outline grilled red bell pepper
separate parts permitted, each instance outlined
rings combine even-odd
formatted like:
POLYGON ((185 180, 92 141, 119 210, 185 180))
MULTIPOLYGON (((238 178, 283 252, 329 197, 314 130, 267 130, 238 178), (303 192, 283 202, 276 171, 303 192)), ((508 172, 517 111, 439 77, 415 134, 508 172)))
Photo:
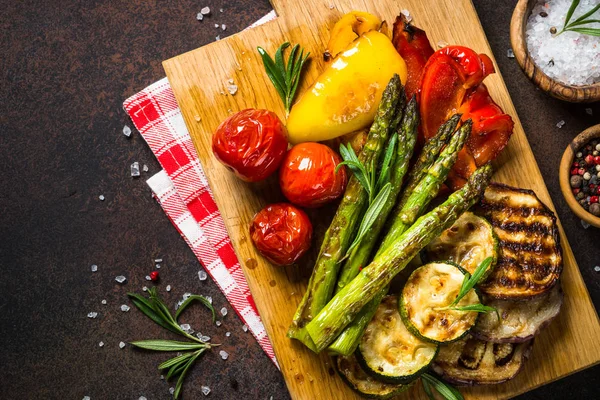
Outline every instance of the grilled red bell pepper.
POLYGON ((398 52, 405 61, 407 68, 407 80, 405 84, 405 91, 408 99, 418 92, 423 69, 430 57, 434 52, 424 31, 412 25, 408 20, 405 15, 401 13, 396 19, 393 26, 393 31, 392 42, 398 52))

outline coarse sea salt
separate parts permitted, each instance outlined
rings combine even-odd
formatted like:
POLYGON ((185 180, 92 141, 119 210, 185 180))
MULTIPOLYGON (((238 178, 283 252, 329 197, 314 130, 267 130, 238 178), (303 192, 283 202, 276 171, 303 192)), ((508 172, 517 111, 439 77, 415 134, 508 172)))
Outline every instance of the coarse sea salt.
POLYGON ((121 305, 120 309, 122 310, 120 311, 127 312, 131 309, 130 308, 128 305, 124 304, 122 305, 121 305))
POLYGON ((220 349, 219 354, 223 360, 227 360, 229 356, 229 355, 226 351, 222 350, 221 351, 220 349))
POLYGON ((85 396, 81 399, 84 400, 91 400, 90 396, 85 396))
POLYGON ((166 291, 169 292, 171 291, 171 285, 167 285, 166 287, 166 291))
MULTIPOLYGON (((526 29, 527 48, 532 58, 539 68, 550 77, 559 81, 572 85, 586 85, 600 81, 600 37, 570 31, 566 31, 560 34, 553 34, 554 28, 560 32, 564 24, 567 12, 572 4, 573 0, 541 0, 535 5, 529 18, 526 29)), ((599 4, 599 0, 581 0, 571 18, 572 22, 599 4)), ((584 26, 597 29, 598 23, 584 26)))
POLYGON ((203 395, 206 396, 208 396, 210 394, 211 390, 208 386, 201 386, 201 390, 203 395))
POLYGON ((199 279, 201 281, 205 281, 207 278, 207 274, 204 270, 200 270, 198 273, 199 279))
POLYGON ((115 276, 115 281, 116 281, 121 284, 125 282, 126 281, 126 277, 121 275, 120 275, 116 277, 115 276))
POLYGON ((227 310, 224 306, 220 311, 222 315, 222 316, 226 316, 227 314, 227 310))
POLYGON ((122 349, 126 346, 126 343, 122 341, 119 343, 119 348, 122 349))
POLYGON ((98 313, 96 312, 89 312, 87 315, 87 317, 93 319, 97 317, 98 315, 98 313))
POLYGON ((98 347, 103 347, 104 346, 104 342, 102 341, 100 341, 98 345, 100 346, 98 347))
POLYGON ((93 272, 97 272, 98 268, 99 267, 95 264, 91 265, 91 271, 93 272))
POLYGON ((123 128, 123 133, 126 137, 130 137, 132 133, 132 131, 130 127, 126 125, 123 128))
POLYGON ((140 175, 140 169, 139 162, 135 161, 137 162, 133 162, 130 167, 132 177, 139 177, 140 175))

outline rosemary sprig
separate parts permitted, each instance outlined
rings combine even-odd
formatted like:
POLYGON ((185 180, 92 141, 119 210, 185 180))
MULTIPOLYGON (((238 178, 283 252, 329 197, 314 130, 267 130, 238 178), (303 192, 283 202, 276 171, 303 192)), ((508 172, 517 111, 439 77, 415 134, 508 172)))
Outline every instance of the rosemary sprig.
POLYGON ((557 36, 567 31, 572 31, 593 36, 600 36, 600 29, 582 25, 586 25, 600 23, 600 19, 595 19, 591 18, 600 8, 600 4, 597 5, 590 10, 579 17, 572 22, 570 22, 573 14, 580 2, 580 0, 573 0, 573 1, 567 13, 563 27, 556 35, 557 36))
POLYGON ((166 380, 179 375, 173 395, 175 399, 179 398, 184 379, 189 369, 203 352, 214 346, 219 346, 219 344, 212 344, 205 342, 183 330, 178 323, 178 319, 182 312, 194 301, 199 301, 212 311, 213 323, 216 318, 216 313, 210 301, 203 296, 193 295, 187 298, 178 308, 174 317, 158 294, 155 287, 148 289, 149 297, 147 298, 135 293, 127 293, 135 306, 145 315, 163 328, 193 341, 179 341, 155 339, 129 342, 130 344, 139 348, 155 351, 187 352, 167 360, 158 366, 159 371, 168 369, 166 380))
POLYGON ((444 399, 449 400, 465 400, 459 390, 449 384, 438 379, 430 374, 425 373, 421 375, 421 381, 423 385, 424 390, 430 400, 435 400, 432 390, 432 388, 436 390, 444 399))
POLYGON ((276 50, 274 59, 261 47, 256 47, 261 56, 267 75, 273 84, 284 104, 287 114, 289 114, 299 83, 302 69, 311 52, 304 53, 304 49, 301 49, 298 44, 294 45, 291 50, 286 64, 283 55, 284 50, 290 46, 290 42, 285 42, 276 50))
POLYGON ((472 311, 486 313, 492 311, 497 311, 494 307, 490 307, 482 304, 477 304, 461 306, 457 306, 462 298, 467 295, 481 279, 493 261, 493 257, 488 257, 478 266, 472 275, 467 272, 463 281, 457 297, 448 306, 436 308, 436 310, 472 311))

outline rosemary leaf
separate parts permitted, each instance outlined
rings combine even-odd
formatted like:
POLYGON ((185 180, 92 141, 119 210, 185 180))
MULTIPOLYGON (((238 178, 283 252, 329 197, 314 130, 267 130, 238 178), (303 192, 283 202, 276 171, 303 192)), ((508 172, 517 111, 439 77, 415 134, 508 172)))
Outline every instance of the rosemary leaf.
POLYGON ((137 294, 132 293, 127 294, 135 306, 145 315, 159 325, 168 330, 175 333, 179 333, 179 331, 175 328, 169 324, 158 314, 153 310, 152 306, 147 299, 137 294))
POLYGON ((176 311, 175 319, 177 320, 182 312, 186 309, 186 307, 190 304, 195 300, 199 301, 209 309, 212 313, 212 318, 213 324, 216 320, 216 312, 213 306, 208 299, 202 296, 198 295, 192 295, 185 300, 176 311))
POLYGON ((569 29, 572 30, 572 27, 596 23, 600 23, 600 20, 593 19, 591 20, 585 20, 577 22, 577 21, 572 23, 569 25, 569 29))
POLYGON ((599 4, 593 8, 589 11, 576 19, 570 26, 572 26, 585 20, 592 15, 597 11, 600 9, 600 4, 599 4))
POLYGON ((165 369, 180 363, 181 362, 188 359, 188 358, 192 356, 193 353, 186 353, 181 355, 167 360, 159 365, 158 368, 160 370, 165 369))
POLYGON ((566 28, 575 10, 578 6, 580 2, 580 0, 573 0, 573 1, 566 15, 565 23, 564 24, 563 29, 566 28))
POLYGON ((286 94, 285 89, 285 84, 277 73, 277 68, 273 60, 263 48, 259 47, 257 49, 262 58, 263 64, 264 64, 267 75, 273 84, 278 93, 284 102, 286 94))
POLYGON ((459 311, 473 311, 483 313, 491 312, 492 311, 496 311, 496 308, 488 306, 481 304, 472 304, 474 305, 456 306, 452 306, 447 309, 459 311))
POLYGON ((203 343, 181 342, 180 341, 164 340, 157 339, 155 340, 146 340, 130 342, 133 345, 137 347, 149 350, 160 351, 181 351, 196 350, 208 347, 203 343))
POLYGON ((379 190, 383 187, 386 182, 389 182, 390 178, 390 171, 389 167, 393 164, 396 152, 396 146, 398 139, 398 134, 393 134, 389 141, 379 174, 375 187, 379 190))
POLYGON ((186 364, 183 370, 180 375, 175 387, 174 395, 174 399, 178 399, 183 383, 185 376, 191 365, 192 365, 202 352, 196 352, 190 359, 186 364))
POLYGON ((424 390, 429 399, 430 400, 436 400, 432 392, 431 386, 430 385, 427 380, 423 379, 421 379, 421 380, 423 387, 424 390))
POLYGON ((449 309, 459 303, 462 298, 478 283, 493 261, 493 257, 488 257, 478 266, 472 275, 466 275, 464 279, 460 290, 458 295, 454 301, 450 304, 449 309))
POLYGON ((284 78, 283 80, 287 88, 288 85, 289 87, 289 82, 285 79, 286 75, 286 72, 284 66, 283 52, 286 48, 290 46, 290 42, 285 42, 276 50, 275 55, 275 65, 278 69, 280 76, 284 78))
POLYGON ((592 36, 600 36, 600 29, 590 28, 574 28, 569 30, 577 32, 579 33, 586 34, 592 36))
POLYGON ((449 384, 438 379, 430 374, 425 373, 421 375, 423 383, 427 382, 429 384, 441 395, 447 400, 464 400, 464 398, 460 392, 455 388, 449 384))
MULTIPOLYGON (((286 82, 291 83, 294 69, 296 63, 292 62, 288 62, 288 64, 286 68, 286 72, 285 77, 286 82)), ((289 60, 294 60, 296 59, 296 55, 299 48, 299 47, 298 43, 296 45, 292 47, 291 52, 290 50, 289 60)))

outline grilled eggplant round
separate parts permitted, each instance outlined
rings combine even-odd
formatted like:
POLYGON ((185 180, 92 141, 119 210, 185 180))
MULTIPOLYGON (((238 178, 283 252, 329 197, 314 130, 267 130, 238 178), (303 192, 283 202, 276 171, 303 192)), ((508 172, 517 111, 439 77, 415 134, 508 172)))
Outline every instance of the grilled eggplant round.
MULTIPOLYGON (((407 328, 414 334, 422 339, 435 343, 451 342, 464 336, 475 324, 478 316, 478 312, 443 309, 456 299, 465 277, 464 273, 459 266, 446 262, 433 262, 417 268, 410 276, 404 287, 399 304, 401 316, 407 328)), ((474 288, 459 301, 458 306, 474 305, 480 303, 479 295, 474 288)))
POLYGON ((557 222, 554 213, 542 203, 533 191, 515 188, 504 185, 493 183, 486 188, 483 198, 476 213, 485 217, 492 225, 499 241, 498 261, 490 276, 479 288, 484 294, 499 299, 527 299, 544 293, 552 288, 559 279, 562 268, 562 256, 560 247, 557 222))
POLYGON ((425 341, 414 335, 406 328, 398 311, 398 296, 385 296, 378 307, 372 319, 366 328, 356 353, 357 359, 365 371, 377 379, 390 383, 407 383, 415 379, 426 370, 435 357, 439 346, 436 344, 425 341))
POLYGON ((501 318, 500 320, 495 312, 481 315, 471 333, 479 339, 497 343, 518 343, 526 341, 534 337, 558 315, 562 304, 563 297, 560 282, 549 291, 542 295, 526 301, 518 301, 491 299, 485 299, 484 304, 496 308, 501 318))
POLYGON ((492 257, 492 263, 482 278, 482 280, 486 278, 493 268, 497 260, 498 249, 498 241, 491 225, 488 221, 483 218, 478 216, 471 212, 464 212, 451 227, 446 230, 437 238, 432 241, 425 249, 425 256, 428 261, 449 261, 459 265, 471 274, 473 274, 477 267, 486 259, 492 257))
POLYGON ((433 371, 449 382, 459 385, 480 385, 497 384, 513 378, 519 371, 528 357, 530 352, 533 340, 518 344, 506 343, 494 343, 478 340, 469 335, 461 340, 441 346, 437 357, 431 365, 433 371))
POLYGON ((372 377, 363 370, 356 359, 355 354, 347 357, 343 356, 338 356, 336 362, 338 372, 343 379, 345 383, 362 396, 367 398, 378 399, 389 399, 396 396, 405 391, 412 385, 410 384, 391 384, 382 382, 372 377))

